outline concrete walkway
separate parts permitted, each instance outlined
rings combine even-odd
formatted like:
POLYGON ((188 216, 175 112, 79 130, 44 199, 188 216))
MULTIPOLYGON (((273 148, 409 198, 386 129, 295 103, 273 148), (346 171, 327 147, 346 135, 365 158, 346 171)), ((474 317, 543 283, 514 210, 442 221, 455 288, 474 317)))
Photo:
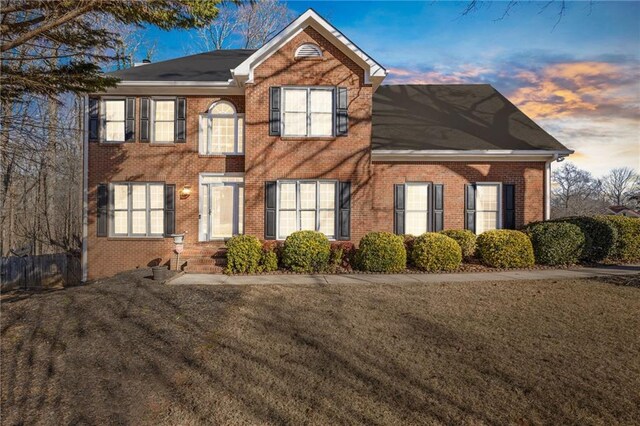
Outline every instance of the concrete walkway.
POLYGON ((463 282, 523 280, 553 279, 598 277, 616 275, 632 275, 640 273, 640 265, 621 265, 623 266, 589 267, 570 269, 548 269, 544 270, 464 273, 432 274, 351 274, 337 275, 327 274, 307 275, 289 274, 267 275, 241 275, 231 276, 219 274, 183 274, 171 280, 168 284, 173 285, 245 285, 268 284, 347 284, 418 283, 463 282))

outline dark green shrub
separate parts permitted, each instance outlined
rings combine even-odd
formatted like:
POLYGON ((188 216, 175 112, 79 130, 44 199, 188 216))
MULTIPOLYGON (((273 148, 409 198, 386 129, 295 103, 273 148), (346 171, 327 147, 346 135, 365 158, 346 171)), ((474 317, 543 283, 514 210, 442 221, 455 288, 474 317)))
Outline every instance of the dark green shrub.
POLYGON ((355 261, 358 268, 364 271, 375 272, 398 272, 402 271, 406 268, 407 254, 404 244, 403 237, 387 232, 370 232, 361 239, 359 247, 356 253, 356 257, 355 261))
POLYGON ((590 262, 598 262, 607 258, 615 246, 617 241, 617 230, 611 223, 597 218, 582 216, 577 217, 569 217, 552 220, 552 222, 561 222, 574 224, 581 229, 585 238, 585 243, 579 260, 590 262))
POLYGON ((635 218, 620 216, 599 216, 598 219, 610 224, 615 227, 617 234, 616 242, 608 256, 608 260, 613 261, 619 261, 628 262, 640 260, 640 218, 635 218))
POLYGON ((462 251, 459 245, 454 239, 439 233, 425 233, 415 239, 410 256, 415 266, 423 270, 431 272, 440 271, 450 271, 458 268, 462 260, 462 251))
POLYGON ((260 263, 262 258, 262 245, 257 238, 249 235, 239 235, 233 237, 226 242, 227 250, 227 262, 226 273, 230 274, 237 273, 256 273, 261 271, 261 267, 260 263))
POLYGON ((475 253, 476 247, 476 241, 477 237, 474 233, 468 230, 445 230, 440 233, 453 239, 457 242, 461 249, 463 258, 468 258, 472 257, 475 253))
POLYGON ((330 266, 334 271, 340 268, 348 269, 352 269, 353 260, 356 250, 354 244, 351 242, 345 241, 347 242, 332 242, 331 245, 330 266))
POLYGON ((477 237, 477 244, 476 253, 480 260, 488 266, 500 268, 509 268, 528 267, 534 265, 534 256, 532 244, 528 236, 523 232, 512 230, 492 230, 483 233, 477 237))
POLYGON ((313 231, 297 231, 288 236, 285 241, 282 256, 282 261, 284 266, 296 272, 303 272, 308 273, 325 271, 328 266, 330 255, 330 245, 329 241, 325 235, 319 232, 313 231))
POLYGON ((550 265, 574 264, 578 261, 582 253, 585 239, 584 235, 579 227, 571 223, 555 222, 540 222, 526 227, 525 231, 530 238, 533 246, 536 263, 550 265))
POLYGON ((409 234, 404 234, 402 235, 401 235, 403 239, 405 248, 407 255, 407 265, 411 266, 415 266, 411 258, 410 253, 412 252, 414 243, 416 238, 416 236, 409 234))

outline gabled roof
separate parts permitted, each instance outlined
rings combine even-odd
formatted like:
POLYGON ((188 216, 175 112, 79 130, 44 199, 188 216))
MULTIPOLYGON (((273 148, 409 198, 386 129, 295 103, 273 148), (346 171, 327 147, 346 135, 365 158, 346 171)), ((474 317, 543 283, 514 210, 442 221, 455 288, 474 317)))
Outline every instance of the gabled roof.
POLYGON ((554 152, 561 156, 572 152, 534 122, 489 84, 471 85, 461 84, 457 85, 381 85, 373 95, 372 146, 373 152, 403 151, 408 153, 426 151, 464 151, 508 152, 515 151, 534 154, 538 151, 554 152))
POLYGON ((274 53, 281 47, 306 28, 312 27, 365 70, 365 82, 371 82, 375 89, 387 75, 387 71, 372 58, 363 51, 354 43, 311 8, 297 18, 259 49, 247 58, 232 71, 235 79, 240 83, 253 80, 253 69, 274 53))
POLYGON ((151 63, 109 73, 108 75, 117 77, 124 81, 132 81, 139 82, 146 81, 169 82, 228 82, 232 77, 230 70, 237 66, 254 53, 255 49, 235 49, 233 50, 217 50, 178 58, 155 63, 151 63))

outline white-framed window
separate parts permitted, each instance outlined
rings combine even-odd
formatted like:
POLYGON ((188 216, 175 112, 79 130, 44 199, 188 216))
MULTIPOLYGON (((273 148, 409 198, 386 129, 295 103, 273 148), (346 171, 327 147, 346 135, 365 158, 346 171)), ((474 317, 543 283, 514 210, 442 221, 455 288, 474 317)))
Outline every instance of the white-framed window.
POLYGON ((207 113, 200 116, 200 145, 199 152, 204 155, 211 154, 242 154, 244 151, 244 133, 245 121, 244 114, 238 114, 234 106, 230 103, 226 101, 220 101, 213 104, 207 113))
POLYGON ((126 101, 124 98, 118 99, 112 98, 108 98, 102 100, 103 110, 103 121, 104 133, 103 142, 113 143, 125 141, 125 129, 126 117, 125 113, 126 109, 126 101))
POLYGON ((411 235, 418 236, 428 231, 429 227, 429 197, 431 189, 429 183, 405 183, 405 233, 411 235))
POLYGON ((330 87, 282 87, 282 135, 287 136, 318 137, 332 137, 334 133, 333 117, 334 115, 334 88, 330 87))
POLYGON ((486 231, 496 229, 502 228, 501 199, 501 183, 476 183, 476 221, 475 226, 476 234, 481 234, 486 231))
POLYGON ((176 98, 154 98, 152 101, 152 143, 172 143, 176 140, 175 129, 176 98))
POLYGON ((111 226, 111 236, 135 237, 158 237, 164 235, 164 184, 160 183, 121 182, 110 184, 111 226))
POLYGON ((312 230, 321 232, 331 239, 335 238, 336 233, 337 181, 330 181, 297 180, 299 181, 278 181, 278 195, 276 220, 277 224, 277 233, 278 239, 284 239, 293 232, 304 230, 312 230))

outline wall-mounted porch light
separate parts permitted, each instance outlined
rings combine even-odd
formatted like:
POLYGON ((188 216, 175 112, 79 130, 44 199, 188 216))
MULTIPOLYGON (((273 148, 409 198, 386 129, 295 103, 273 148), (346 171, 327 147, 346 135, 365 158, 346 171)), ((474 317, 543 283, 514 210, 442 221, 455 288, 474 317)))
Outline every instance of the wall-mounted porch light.
POLYGON ((191 186, 189 185, 184 185, 181 189, 179 193, 180 193, 180 199, 185 199, 189 197, 191 193, 191 186))

